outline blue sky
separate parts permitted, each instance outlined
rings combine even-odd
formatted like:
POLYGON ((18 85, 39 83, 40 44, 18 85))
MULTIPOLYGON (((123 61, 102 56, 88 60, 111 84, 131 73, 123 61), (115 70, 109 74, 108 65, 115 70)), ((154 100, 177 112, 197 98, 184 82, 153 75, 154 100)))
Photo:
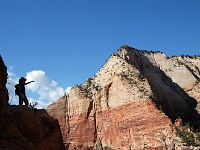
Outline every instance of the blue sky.
POLYGON ((198 0, 150 0, 103 0, 99 1, 89 0, 21 0, 0 0, 0 53, 8 69, 9 74, 8 85, 11 100, 10 104, 17 104, 16 98, 13 94, 13 86, 21 76, 27 77, 36 81, 34 85, 27 87, 27 94, 30 100, 43 102, 42 107, 56 100, 67 87, 72 87, 77 84, 81 84, 88 78, 94 75, 101 67, 109 56, 124 44, 139 49, 159 51, 163 51, 167 56, 186 54, 193 55, 200 54, 200 1, 198 0), (59 92, 50 98, 53 90, 59 92), (44 96, 45 94, 50 96, 44 96))

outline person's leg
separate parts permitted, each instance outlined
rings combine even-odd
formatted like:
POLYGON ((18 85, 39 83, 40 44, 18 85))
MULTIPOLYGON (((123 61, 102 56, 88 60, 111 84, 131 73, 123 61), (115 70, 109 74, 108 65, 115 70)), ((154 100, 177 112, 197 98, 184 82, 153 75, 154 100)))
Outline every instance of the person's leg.
POLYGON ((28 107, 29 103, 27 97, 25 95, 23 100, 26 106, 28 107))
POLYGON ((23 97, 21 96, 19 96, 19 105, 23 105, 23 97))

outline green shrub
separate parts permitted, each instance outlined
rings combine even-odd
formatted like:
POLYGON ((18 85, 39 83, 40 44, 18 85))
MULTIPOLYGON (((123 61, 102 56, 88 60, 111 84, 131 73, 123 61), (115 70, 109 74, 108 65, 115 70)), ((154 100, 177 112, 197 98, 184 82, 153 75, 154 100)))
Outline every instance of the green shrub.
POLYGON ((189 125, 191 124, 186 124, 186 125, 179 127, 174 128, 176 129, 176 131, 177 135, 181 138, 183 143, 184 143, 188 146, 200 146, 200 134, 199 130, 194 131, 194 129, 189 125))

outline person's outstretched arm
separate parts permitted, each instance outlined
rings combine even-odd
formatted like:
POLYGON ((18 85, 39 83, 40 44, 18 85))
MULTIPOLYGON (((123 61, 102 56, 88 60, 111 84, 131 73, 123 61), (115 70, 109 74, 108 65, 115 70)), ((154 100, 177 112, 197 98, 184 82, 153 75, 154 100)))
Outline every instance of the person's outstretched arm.
POLYGON ((29 84, 35 81, 31 81, 26 83, 25 84, 25 85, 29 84))

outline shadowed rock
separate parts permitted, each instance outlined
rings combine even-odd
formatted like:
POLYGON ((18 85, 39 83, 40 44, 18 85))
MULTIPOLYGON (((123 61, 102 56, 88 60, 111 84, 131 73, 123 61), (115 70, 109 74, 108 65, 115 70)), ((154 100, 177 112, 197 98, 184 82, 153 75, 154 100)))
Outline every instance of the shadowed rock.
POLYGON ((6 87, 8 73, 7 75, 7 68, 4 63, 1 56, 0 57, 0 110, 6 107, 7 107, 9 98, 8 95, 8 91, 6 87))
POLYGON ((11 149, 20 150, 28 150, 26 149, 33 150, 60 150, 64 149, 64 147, 62 137, 59 126, 58 121, 49 116, 46 112, 46 110, 37 110, 37 113, 35 112, 31 109, 25 106, 9 106, 1 111, 0 116, 0 149, 11 150, 11 149))

